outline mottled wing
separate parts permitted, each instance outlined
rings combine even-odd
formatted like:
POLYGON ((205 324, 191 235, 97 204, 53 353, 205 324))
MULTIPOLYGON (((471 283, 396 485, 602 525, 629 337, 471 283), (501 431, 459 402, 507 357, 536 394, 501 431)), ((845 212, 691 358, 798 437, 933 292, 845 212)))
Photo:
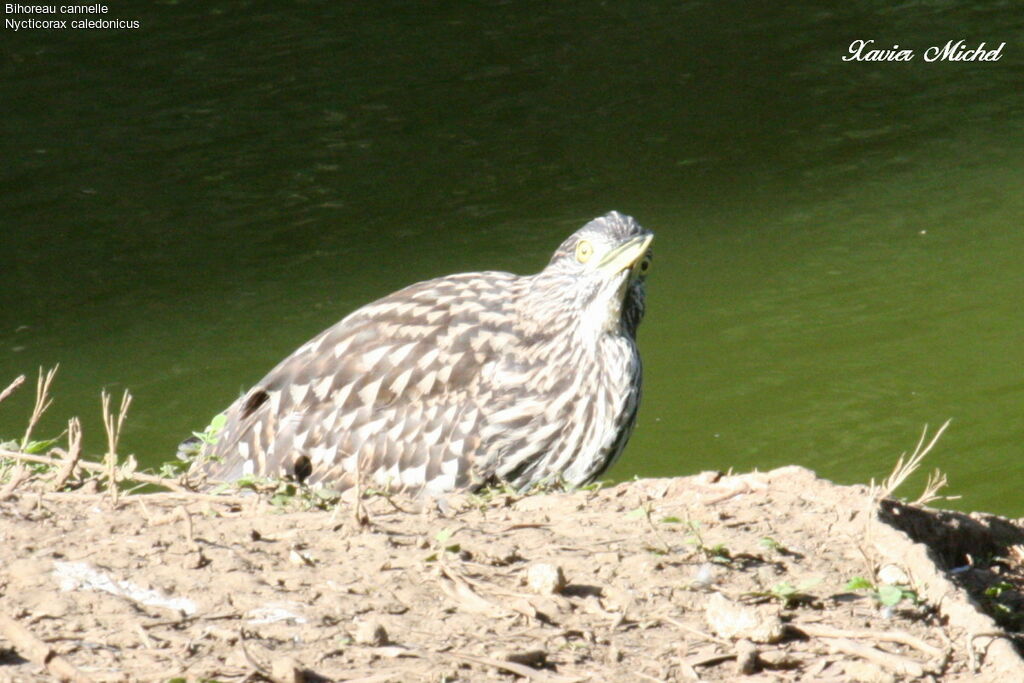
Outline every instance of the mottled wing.
POLYGON ((229 408, 226 425, 213 450, 214 462, 207 468, 210 478, 228 481, 247 474, 259 476, 291 476, 341 490, 352 485, 359 470, 366 482, 399 489, 440 491, 469 486, 491 475, 473 466, 481 450, 482 407, 493 401, 493 384, 489 381, 502 347, 511 339, 506 330, 512 317, 516 276, 490 272, 456 275, 413 285, 360 309, 300 347, 229 408))

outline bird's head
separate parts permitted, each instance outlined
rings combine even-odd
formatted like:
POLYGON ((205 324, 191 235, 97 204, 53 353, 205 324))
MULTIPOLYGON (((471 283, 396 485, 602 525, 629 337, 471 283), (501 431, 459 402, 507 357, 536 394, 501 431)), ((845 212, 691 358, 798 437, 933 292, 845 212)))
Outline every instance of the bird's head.
POLYGON ((571 322, 582 335, 595 338, 601 334, 621 332, 633 337, 644 313, 644 282, 651 265, 653 233, 643 228, 631 217, 614 211, 589 222, 573 234, 558 247, 547 267, 537 275, 536 285, 544 292, 550 306, 559 306, 561 322, 571 322))

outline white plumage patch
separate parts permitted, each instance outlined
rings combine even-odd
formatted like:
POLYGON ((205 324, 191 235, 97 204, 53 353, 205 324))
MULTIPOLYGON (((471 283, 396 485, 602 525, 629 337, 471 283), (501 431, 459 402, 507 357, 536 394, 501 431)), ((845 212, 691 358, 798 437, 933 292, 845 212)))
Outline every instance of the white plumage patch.
POLYGON ((358 395, 364 405, 372 405, 375 401, 383 380, 383 376, 373 381, 368 384, 358 392, 358 395))
POLYGON ((392 350, 392 347, 384 345, 370 351, 369 351, 361 356, 363 361, 368 370, 373 368, 380 360, 385 355, 392 350))
POLYGON ((400 346, 393 350, 389 356, 389 360, 393 366, 398 366, 402 364, 408 356, 411 351, 420 343, 414 341, 400 346))
POLYGON ((332 351, 332 354, 337 360, 344 356, 353 341, 353 337, 349 337, 335 344, 332 351))
POLYGON ((329 393, 333 383, 333 376, 329 375, 315 383, 313 390, 318 401, 325 401, 329 393))
POLYGON ((309 385, 305 384, 294 384, 288 387, 289 394, 293 403, 296 404, 300 404, 305 398, 309 390, 309 385))

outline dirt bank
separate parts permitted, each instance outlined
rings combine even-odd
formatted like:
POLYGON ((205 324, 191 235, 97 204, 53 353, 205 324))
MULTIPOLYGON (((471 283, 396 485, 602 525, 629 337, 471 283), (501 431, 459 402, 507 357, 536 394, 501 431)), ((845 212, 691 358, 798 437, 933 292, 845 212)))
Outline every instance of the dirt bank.
POLYGON ((530 679, 544 681, 669 680, 1024 681, 1024 666, 1010 629, 1020 629, 1023 528, 1009 520, 912 508, 891 501, 873 504, 865 487, 838 487, 799 467, 758 474, 642 480, 600 490, 530 495, 452 496, 439 503, 369 496, 365 501, 368 523, 359 523, 348 504, 332 510, 289 510, 302 500, 273 505, 265 496, 123 495, 116 504, 100 493, 47 493, 42 483, 24 482, 0 500, 0 679, 29 680, 61 675, 89 680, 221 680, 456 681, 530 679))

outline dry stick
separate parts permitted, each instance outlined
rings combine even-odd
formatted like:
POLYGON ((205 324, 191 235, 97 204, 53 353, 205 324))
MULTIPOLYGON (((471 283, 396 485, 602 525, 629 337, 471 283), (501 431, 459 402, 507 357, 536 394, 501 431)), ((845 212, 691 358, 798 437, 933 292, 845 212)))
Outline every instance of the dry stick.
POLYGON ((824 625, 797 623, 792 624, 793 627, 811 637, 832 638, 865 639, 898 643, 912 647, 936 658, 941 658, 946 655, 945 651, 919 638, 905 632, 895 631, 878 632, 867 630, 846 630, 824 625))
POLYGON ((78 418, 71 418, 68 423, 68 450, 63 459, 63 463, 55 479, 52 487, 54 491, 58 491, 64 487, 70 477, 72 476, 81 456, 81 451, 82 431, 78 418))
POLYGON ((491 658, 457 653, 441 653, 456 660, 481 665, 490 666, 532 680, 559 682, 567 683, 582 680, 578 678, 564 676, 535 669, 525 665, 513 662, 491 658))
POLYGON ((353 509, 353 518, 357 529, 369 525, 369 517, 364 508, 362 500, 363 494, 363 475, 362 456, 361 452, 357 452, 356 458, 355 497, 353 509))
POLYGON ((968 653, 970 670, 976 674, 980 669, 980 663, 978 659, 974 644, 975 639, 983 637, 990 638, 989 645, 996 639, 1001 638, 1013 641, 1009 633, 998 631, 984 631, 986 632, 969 633, 966 638, 967 649, 968 653))
MULTIPOLYGON (((182 485, 176 480, 135 472, 128 476, 127 479, 144 483, 157 485, 166 487, 180 493, 192 494, 190 490, 182 485)), ((0 449, 0 458, 7 458, 53 466, 59 466, 63 464, 62 460, 49 457, 0 449)), ((78 461, 78 467, 92 472, 103 473, 109 472, 107 466, 103 464, 89 461, 78 461)), ((230 500, 224 496, 211 496, 211 499, 222 500, 230 500)))
POLYGON ((59 367, 59 363, 49 370, 45 374, 40 366, 37 382, 36 398, 32 414, 21 443, 21 449, 23 450, 27 447, 33 430, 39 420, 52 403, 49 394, 50 386, 59 367))
POLYGON ((1 402, 10 396, 26 379, 25 375, 20 375, 7 386, 0 394, 0 402, 1 402))
POLYGON ((925 425, 917 447, 905 462, 906 452, 900 456, 892 473, 876 488, 872 481, 872 487, 878 500, 891 496, 896 489, 914 472, 919 468, 922 461, 934 446, 952 421, 950 418, 940 427, 925 447, 925 442, 928 427, 925 425))
POLYGON ((126 389, 123 394, 119 412, 115 420, 110 411, 110 396, 104 389, 101 393, 101 399, 104 425, 108 440, 108 451, 105 457, 107 466, 108 488, 112 501, 116 505, 118 496, 117 477, 116 467, 118 459, 117 452, 117 446, 126 415, 132 399, 131 395, 126 389))
POLYGON ((709 642, 713 642, 728 647, 732 646, 731 641, 716 637, 710 634, 691 627, 675 619, 668 617, 659 617, 663 620, 673 625, 682 630, 684 630, 693 635, 709 642))
POLYGON ((46 668, 49 673, 60 680, 76 682, 83 682, 92 680, 58 654, 45 643, 14 619, 0 612, 0 631, 9 642, 13 644, 17 651, 31 661, 46 668))
POLYGON ((29 479, 32 475, 32 471, 19 463, 11 472, 9 481, 0 491, 0 501, 7 500, 20 485, 29 479))
POLYGON ((924 675, 925 669, 922 664, 910 658, 882 651, 867 645, 844 638, 830 639, 826 640, 830 647, 839 652, 859 657, 898 675, 918 678, 924 675))

